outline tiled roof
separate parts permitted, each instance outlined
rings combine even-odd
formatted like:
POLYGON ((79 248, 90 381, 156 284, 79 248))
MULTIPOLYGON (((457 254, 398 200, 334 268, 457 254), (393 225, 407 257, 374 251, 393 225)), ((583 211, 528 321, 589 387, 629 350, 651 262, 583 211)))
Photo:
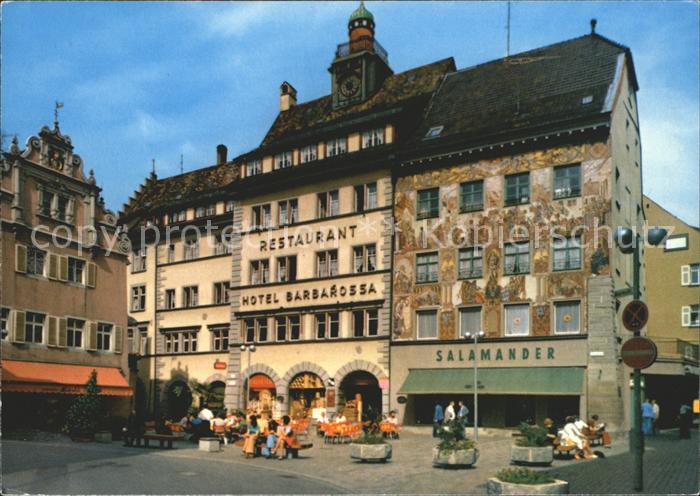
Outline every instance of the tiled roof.
MULTIPOLYGON (((420 143, 431 128, 443 127, 438 138, 453 137, 468 141, 488 135, 506 133, 525 128, 544 126, 607 112, 606 97, 616 74, 618 54, 630 52, 626 48, 598 35, 592 34, 490 62, 448 74, 428 105, 428 111, 414 138, 420 143)), ((632 81, 636 84, 632 68, 632 81)))
POLYGON ((385 80, 380 90, 367 100, 361 103, 333 111, 332 104, 332 97, 328 95, 321 98, 293 106, 288 111, 280 112, 262 142, 263 147, 270 145, 281 138, 290 136, 297 132, 318 128, 329 123, 371 112, 376 113, 390 108, 418 97, 432 94, 443 77, 446 73, 455 69, 454 59, 448 58, 439 61, 390 76, 385 80))
POLYGON ((162 179, 155 179, 151 175, 123 207, 123 216, 130 216, 137 213, 145 213, 161 207, 172 206, 182 203, 194 201, 198 197, 205 198, 229 185, 239 177, 239 167, 231 162, 213 166, 162 179))

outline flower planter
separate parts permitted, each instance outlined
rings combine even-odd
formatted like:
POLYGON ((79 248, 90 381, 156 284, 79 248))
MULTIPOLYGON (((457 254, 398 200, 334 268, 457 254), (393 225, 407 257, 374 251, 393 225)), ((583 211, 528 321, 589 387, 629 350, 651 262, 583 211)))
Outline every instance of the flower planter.
POLYGON ((519 484, 504 482, 492 476, 487 482, 487 495, 523 495, 542 494, 546 495, 551 494, 569 494, 569 486, 568 482, 560 480, 556 480, 554 482, 543 484, 519 484))
POLYGON ((112 441, 112 433, 108 431, 101 431, 96 433, 95 432, 94 439, 95 441, 101 443, 111 443, 112 441))
POLYGON ((544 466, 551 465, 553 458, 553 450, 551 446, 537 447, 527 447, 514 445, 511 449, 511 460, 514 464, 521 465, 539 465, 544 466))
POLYGON ((433 465, 439 467, 451 467, 455 468, 464 467, 470 467, 474 465, 478 458, 478 449, 474 448, 465 450, 460 450, 440 451, 437 447, 433 449, 433 465))
POLYGON ((353 459, 357 459, 363 461, 385 462, 392 457, 392 448, 391 444, 360 444, 352 443, 350 446, 350 457, 353 459))
POLYGON ((221 451, 220 441, 218 437, 211 437, 207 438, 199 438, 199 450, 209 452, 216 452, 221 451))

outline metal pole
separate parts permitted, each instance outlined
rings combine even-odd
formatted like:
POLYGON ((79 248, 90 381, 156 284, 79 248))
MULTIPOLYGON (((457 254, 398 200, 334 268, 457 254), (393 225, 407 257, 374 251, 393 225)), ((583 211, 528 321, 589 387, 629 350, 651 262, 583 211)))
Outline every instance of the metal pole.
MULTIPOLYGON (((641 402, 641 369, 635 368, 633 372, 633 421, 632 430, 630 433, 630 450, 633 456, 633 486, 636 491, 643 491, 643 468, 644 438, 642 430, 641 402)), ((633 298, 636 300, 640 299, 640 286, 639 247, 640 238, 635 234, 633 254, 633 298)), ((639 336, 639 332, 634 332, 635 336, 639 336)))
POLYGON ((249 396, 250 386, 249 382, 250 376, 250 366, 251 350, 249 345, 245 348, 247 348, 247 358, 246 381, 246 391, 245 404, 246 412, 248 409, 249 396))
POLYGON ((474 441, 478 441, 478 348, 477 346, 478 334, 475 334, 474 339, 474 351, 475 355, 474 364, 474 441))

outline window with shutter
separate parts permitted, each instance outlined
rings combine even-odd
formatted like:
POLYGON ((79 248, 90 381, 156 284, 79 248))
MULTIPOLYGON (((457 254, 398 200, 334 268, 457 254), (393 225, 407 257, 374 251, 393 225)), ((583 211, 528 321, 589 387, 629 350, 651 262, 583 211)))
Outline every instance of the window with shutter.
POLYGON ((67 281, 68 277, 68 257, 66 256, 60 256, 59 259, 59 265, 58 276, 59 280, 63 281, 67 281))
POLYGON ((58 318, 58 347, 67 347, 67 318, 58 318))
POLYGON ((26 273, 27 263, 27 247, 23 245, 15 245, 15 271, 23 273, 26 273))
POLYGON ((88 263, 87 266, 87 286, 93 289, 96 285, 96 265, 93 263, 88 263))
POLYGON ((689 265, 685 265, 681 267, 681 285, 684 286, 688 286, 690 283, 690 267, 689 265))
POLYGON ((57 317, 49 316, 47 320, 48 320, 48 340, 47 342, 48 346, 58 346, 58 326, 57 317))
POLYGON ((114 341, 114 352, 117 353, 121 353, 122 351, 123 330, 123 326, 115 326, 114 341))
POLYGON ((25 328, 26 316, 25 312, 21 311, 14 311, 13 329, 12 338, 12 342, 25 342, 25 328))
POLYGON ((90 322, 88 328, 88 332, 87 349, 92 351, 96 350, 97 340, 97 322, 90 322))
POLYGON ((59 255, 52 253, 49 254, 49 258, 48 279, 58 279, 59 261, 59 255))

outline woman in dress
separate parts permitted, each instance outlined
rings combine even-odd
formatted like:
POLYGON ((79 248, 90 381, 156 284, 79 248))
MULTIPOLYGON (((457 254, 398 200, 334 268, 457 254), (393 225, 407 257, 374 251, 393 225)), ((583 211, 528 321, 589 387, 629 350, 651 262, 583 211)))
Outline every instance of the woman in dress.
POLYGON ((247 425, 247 430, 244 436, 244 444, 243 451, 246 458, 254 458, 255 454, 255 448, 257 439, 259 432, 259 427, 257 421, 256 415, 251 415, 249 421, 247 425))

